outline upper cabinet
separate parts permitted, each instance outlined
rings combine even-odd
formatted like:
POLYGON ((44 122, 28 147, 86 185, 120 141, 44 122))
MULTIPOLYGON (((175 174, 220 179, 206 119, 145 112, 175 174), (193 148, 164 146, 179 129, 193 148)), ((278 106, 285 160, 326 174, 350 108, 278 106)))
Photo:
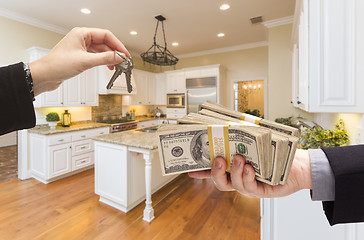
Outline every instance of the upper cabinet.
MULTIPOLYGON (((49 92, 45 92, 37 96, 34 103, 34 107, 50 107, 73 106, 98 106, 97 79, 97 73, 95 68, 86 71, 70 79, 66 80, 55 90, 49 92)), ((37 47, 33 47, 28 49, 29 57, 30 62, 34 61, 46 55, 50 51, 47 49, 37 47)))
POLYGON ((166 92, 169 93, 185 93, 186 91, 186 82, 185 73, 186 72, 177 70, 175 71, 167 71, 166 74, 166 82, 167 80, 166 88, 166 92))
POLYGON ((309 112, 336 112, 359 113, 364 112, 364 95, 362 92, 364 88, 364 68, 362 67, 364 63, 364 49, 363 45, 364 37, 364 29, 360 26, 364 19, 364 1, 356 0, 298 0, 296 3, 296 9, 293 30, 293 59, 292 64, 293 84, 292 101, 295 106, 309 112))
POLYGON ((160 92, 164 90, 160 89, 157 89, 156 80, 156 74, 136 69, 134 69, 133 72, 134 77, 135 81, 133 86, 134 88, 135 85, 138 90, 136 94, 134 95, 123 95, 123 100, 122 98, 123 105, 157 105, 156 100, 156 96, 160 94, 161 94, 165 95, 165 91, 164 93, 160 92))
POLYGON ((167 83, 166 74, 164 73, 157 73, 159 74, 155 74, 155 90, 156 88, 155 95, 156 93, 155 100, 155 105, 167 105, 167 99, 166 95, 167 91, 166 92, 167 87, 167 83))
POLYGON ((133 88, 131 93, 127 92, 126 78, 124 73, 121 74, 115 81, 111 89, 107 89, 106 87, 108 84, 115 71, 114 70, 110 70, 107 66, 100 66, 98 67, 97 68, 97 72, 99 85, 99 94, 136 94, 137 92, 137 87, 135 83, 135 78, 134 74, 136 69, 132 70, 131 83, 133 88))

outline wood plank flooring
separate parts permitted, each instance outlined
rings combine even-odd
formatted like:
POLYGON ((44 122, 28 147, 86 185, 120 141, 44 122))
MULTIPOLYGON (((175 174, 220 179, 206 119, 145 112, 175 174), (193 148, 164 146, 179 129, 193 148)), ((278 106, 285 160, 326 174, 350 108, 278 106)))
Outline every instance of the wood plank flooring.
POLYGON ((198 180, 192 179, 185 175, 180 176, 152 196, 155 218, 150 224, 142 220, 143 211, 145 204, 141 203, 127 214, 99 202, 98 196, 94 194, 94 174, 93 169, 47 185, 32 179, 24 181, 16 180, 0 183, 0 240, 29 239, 78 239, 127 239, 214 239, 223 239, 256 240, 260 239, 260 204, 258 199, 246 197, 234 192, 221 192, 217 190, 211 180, 198 180))

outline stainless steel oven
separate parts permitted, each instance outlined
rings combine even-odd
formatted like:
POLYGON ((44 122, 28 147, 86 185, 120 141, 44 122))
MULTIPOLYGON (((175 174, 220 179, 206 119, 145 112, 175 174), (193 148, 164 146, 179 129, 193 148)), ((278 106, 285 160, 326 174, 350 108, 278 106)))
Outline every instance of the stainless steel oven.
POLYGON ((174 94, 167 94, 167 108, 185 108, 185 94, 183 93, 178 93, 174 94))

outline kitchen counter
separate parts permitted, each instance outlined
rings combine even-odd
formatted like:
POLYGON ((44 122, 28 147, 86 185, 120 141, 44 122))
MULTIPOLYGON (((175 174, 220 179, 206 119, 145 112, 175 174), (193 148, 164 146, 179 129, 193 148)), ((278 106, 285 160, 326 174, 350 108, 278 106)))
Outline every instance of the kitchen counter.
POLYGON ((156 133, 140 132, 142 131, 134 130, 129 130, 131 131, 127 131, 115 133, 99 136, 93 138, 93 140, 98 141, 115 144, 128 146, 129 147, 134 147, 151 150, 157 149, 157 138, 156 133))
POLYGON ((128 212, 144 200, 146 204, 143 214, 143 220, 149 222, 154 219, 154 210, 152 206, 152 194, 179 175, 163 176, 161 169, 161 165, 157 148, 157 134, 154 132, 143 132, 137 130, 143 130, 155 128, 155 126, 98 136, 93 138, 95 151, 95 193, 100 196, 99 201, 118 209, 124 212, 128 212))
POLYGON ((50 129, 49 125, 43 124, 45 125, 37 125, 37 126, 33 128, 28 130, 29 133, 34 133, 44 135, 48 135, 64 133, 69 132, 99 128, 104 127, 108 127, 111 125, 109 124, 90 122, 74 122, 70 127, 66 127, 58 126, 54 129, 50 129))

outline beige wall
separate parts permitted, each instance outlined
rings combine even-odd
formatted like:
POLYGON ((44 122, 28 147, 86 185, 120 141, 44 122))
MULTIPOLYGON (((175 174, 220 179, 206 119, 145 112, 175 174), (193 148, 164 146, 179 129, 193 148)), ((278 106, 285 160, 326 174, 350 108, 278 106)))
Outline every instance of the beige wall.
POLYGON ((36 46, 51 49, 55 45, 63 38, 63 35, 35 27, 26 24, 11 20, 6 18, 0 17, 1 40, 0 49, 0 64, 9 64, 16 63, 22 61, 28 62, 28 55, 26 51, 29 47, 36 46))
POLYGON ((301 110, 296 108, 291 104, 292 94, 292 53, 290 44, 291 42, 291 38, 292 24, 285 25, 268 29, 269 46, 268 63, 269 61, 268 74, 268 113, 269 119, 273 120, 280 117, 299 116, 313 119, 313 114, 301 110))
POLYGON ((233 82, 245 80, 260 80, 268 76, 268 47, 259 47, 255 48, 242 50, 223 53, 213 54, 202 56, 188 58, 184 58, 180 59, 176 67, 176 69, 208 65, 220 64, 224 68, 226 73, 225 86, 225 94, 224 99, 226 104, 225 105, 232 108, 233 106, 233 82))

